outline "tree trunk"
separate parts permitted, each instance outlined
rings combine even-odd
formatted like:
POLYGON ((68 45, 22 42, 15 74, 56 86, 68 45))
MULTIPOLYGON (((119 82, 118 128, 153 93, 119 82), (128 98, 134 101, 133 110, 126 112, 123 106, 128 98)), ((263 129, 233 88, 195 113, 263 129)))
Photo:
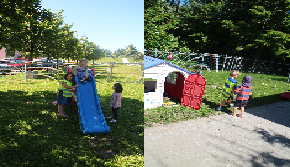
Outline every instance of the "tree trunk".
POLYGON ((28 61, 33 61, 33 44, 31 40, 31 42, 30 55, 30 60, 28 61))

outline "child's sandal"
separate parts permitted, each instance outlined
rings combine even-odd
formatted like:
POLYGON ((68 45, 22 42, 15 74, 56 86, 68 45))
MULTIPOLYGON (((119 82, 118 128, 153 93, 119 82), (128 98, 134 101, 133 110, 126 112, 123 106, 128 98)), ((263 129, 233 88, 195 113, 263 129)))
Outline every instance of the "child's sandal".
POLYGON ((59 115, 57 116, 64 117, 69 117, 66 115, 59 115))

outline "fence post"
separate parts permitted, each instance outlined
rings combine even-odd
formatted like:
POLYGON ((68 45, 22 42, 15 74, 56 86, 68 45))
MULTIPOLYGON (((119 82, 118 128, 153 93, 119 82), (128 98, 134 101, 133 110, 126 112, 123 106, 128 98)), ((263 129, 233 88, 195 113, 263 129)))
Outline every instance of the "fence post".
POLYGON ((142 77, 143 72, 142 74, 143 68, 143 63, 141 63, 141 79, 140 83, 143 83, 143 75, 142 77))
POLYGON ((202 67, 204 64, 204 54, 202 54, 202 64, 201 69, 202 71, 202 67))
POLYGON ((157 48, 155 48, 155 58, 157 58, 157 48))
POLYGON ((222 68, 222 74, 223 72, 224 64, 224 60, 222 56, 221 58, 222 68))
POLYGON ((112 73, 113 63, 110 62, 111 73, 110 82, 112 82, 112 73))
POLYGON ((225 64, 224 62, 225 66, 224 65, 226 72, 227 72, 226 64, 227 62, 227 55, 225 55, 225 64))
POLYGON ((215 54, 216 60, 216 74, 218 71, 218 54, 215 54))
POLYGON ((233 64, 234 62, 233 66, 234 64, 234 69, 237 70, 237 64, 236 66, 237 60, 236 55, 234 58, 233 64))
POLYGON ((25 83, 26 81, 26 61, 25 63, 25 83))
POLYGON ((107 83, 109 81, 110 77, 110 68, 107 68, 107 83))

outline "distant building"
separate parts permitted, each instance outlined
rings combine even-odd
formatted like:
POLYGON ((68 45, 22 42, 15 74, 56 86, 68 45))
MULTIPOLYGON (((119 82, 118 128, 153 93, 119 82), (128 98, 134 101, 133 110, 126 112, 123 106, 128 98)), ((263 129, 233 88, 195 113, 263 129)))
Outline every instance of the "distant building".
MULTIPOLYGON (((4 60, 2 59, 6 58, 6 48, 2 47, 2 49, 0 51, 0 60, 4 60)), ((22 58, 22 56, 20 52, 16 50, 15 53, 15 58, 22 58)))
POLYGON ((3 47, 0 51, 0 60, 4 60, 2 59, 6 58, 6 51, 5 53, 6 48, 3 47))

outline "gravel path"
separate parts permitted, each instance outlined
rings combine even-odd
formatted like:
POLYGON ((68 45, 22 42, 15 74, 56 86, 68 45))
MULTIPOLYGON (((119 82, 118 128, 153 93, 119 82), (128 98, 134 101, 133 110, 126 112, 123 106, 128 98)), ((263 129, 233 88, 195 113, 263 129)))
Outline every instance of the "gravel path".
POLYGON ((243 167, 258 166, 256 167, 277 166, 290 166, 290 102, 285 101, 281 102, 249 109, 245 109, 243 118, 235 117, 226 114, 193 120, 161 126, 148 128, 145 129, 144 143, 145 145, 145 167, 175 167, 179 166, 184 167, 224 167, 228 166, 243 167))

